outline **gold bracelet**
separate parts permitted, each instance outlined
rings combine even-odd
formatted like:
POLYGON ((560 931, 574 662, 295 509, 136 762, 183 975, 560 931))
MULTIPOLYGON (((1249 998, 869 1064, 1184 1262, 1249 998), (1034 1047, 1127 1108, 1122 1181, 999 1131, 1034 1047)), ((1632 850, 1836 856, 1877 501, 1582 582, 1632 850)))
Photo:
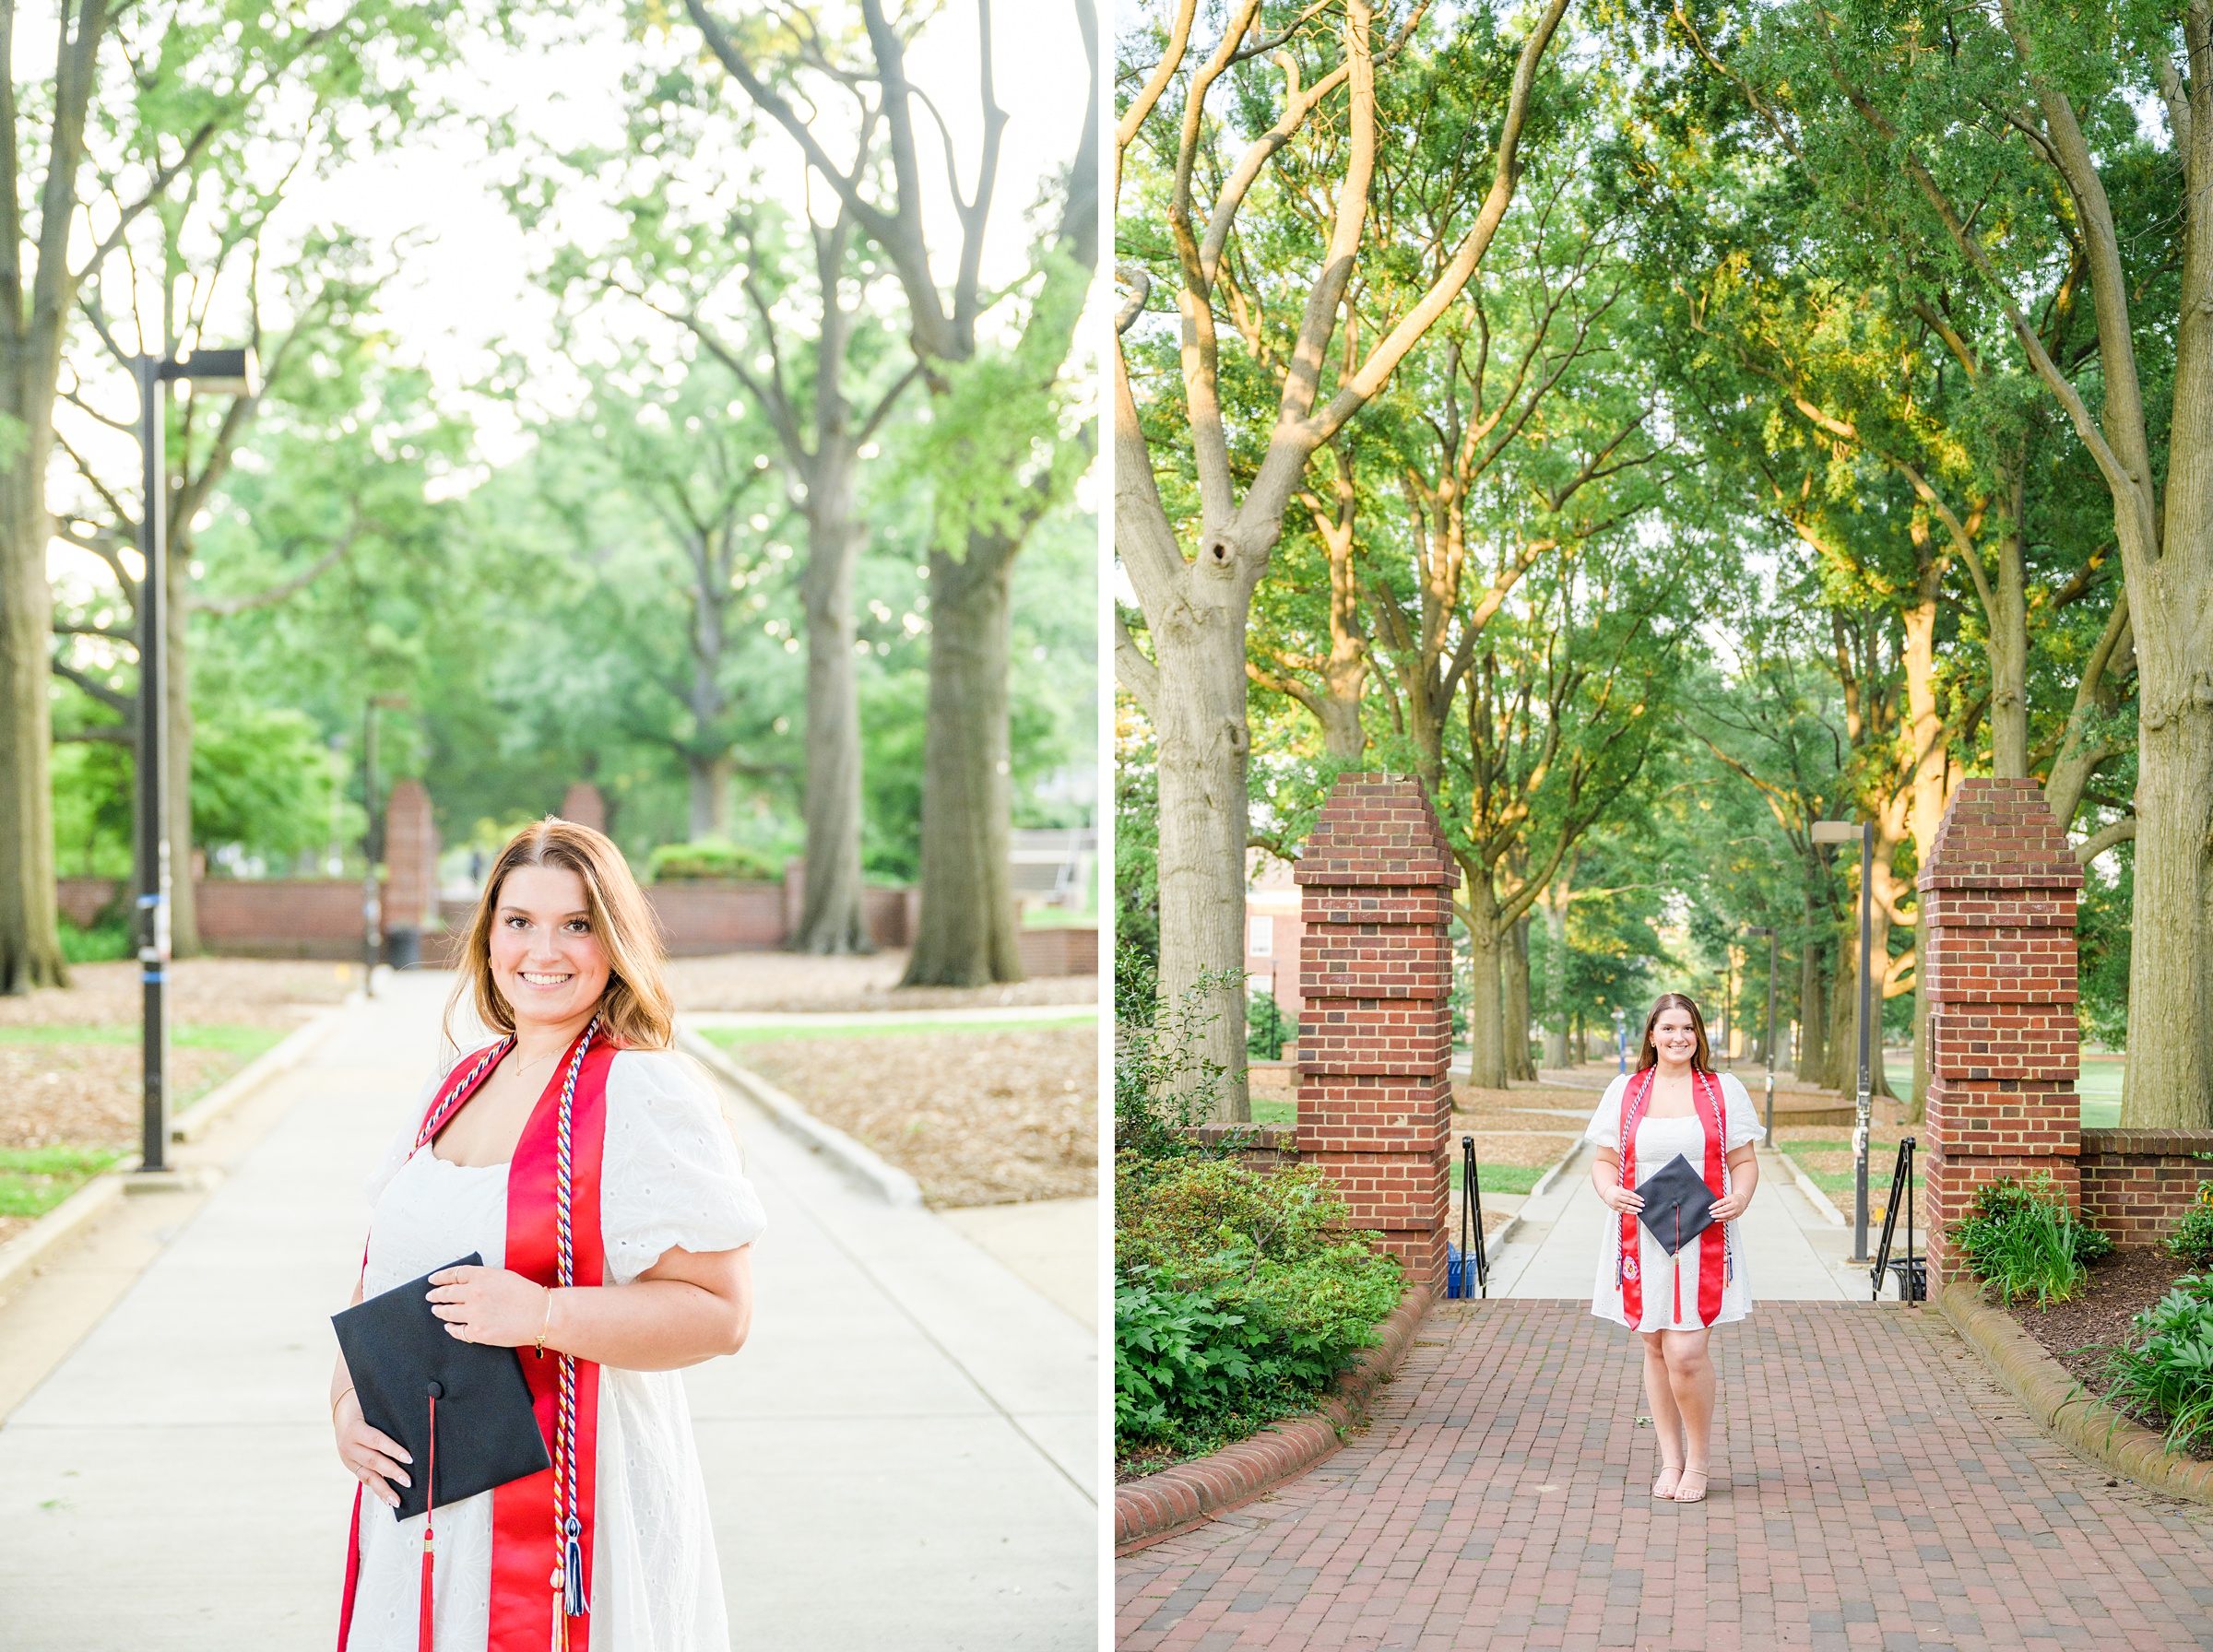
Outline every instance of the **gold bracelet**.
POLYGON ((537 1356, 542 1358, 545 1349, 545 1341, 550 1330, 550 1320, 554 1292, 552 1287, 545 1287, 546 1294, 545 1316, 536 1341, 535 1351, 537 1356))
POLYGON ((335 1428, 336 1422, 336 1410, 347 1396, 356 1392, 355 1386, 349 1385, 348 1388, 341 1392, 331 1403, 330 1410, 332 1423, 335 1428))

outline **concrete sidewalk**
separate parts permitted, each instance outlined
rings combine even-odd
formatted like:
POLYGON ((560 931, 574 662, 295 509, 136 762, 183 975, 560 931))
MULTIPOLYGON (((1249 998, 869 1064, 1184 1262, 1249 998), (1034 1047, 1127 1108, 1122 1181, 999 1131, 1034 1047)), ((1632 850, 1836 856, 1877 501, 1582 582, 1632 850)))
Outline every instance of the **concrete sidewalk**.
MULTIPOLYGON (((748 1348, 688 1374, 737 1646, 770 1649, 1092 1647, 1097 1640, 1099 1379, 1095 1336, 936 1216, 876 1204, 733 1098, 731 1108, 771 1221, 756 1257, 757 1311, 748 1348)), ((367 1216, 359 1184, 432 1068, 444 977, 401 976, 280 1084, 273 1124, 86 1337, 0 1426, 0 1642, 7 1652, 328 1648, 335 1628, 351 1481, 332 1454, 324 1398, 334 1345, 326 1319, 349 1293, 367 1216)))

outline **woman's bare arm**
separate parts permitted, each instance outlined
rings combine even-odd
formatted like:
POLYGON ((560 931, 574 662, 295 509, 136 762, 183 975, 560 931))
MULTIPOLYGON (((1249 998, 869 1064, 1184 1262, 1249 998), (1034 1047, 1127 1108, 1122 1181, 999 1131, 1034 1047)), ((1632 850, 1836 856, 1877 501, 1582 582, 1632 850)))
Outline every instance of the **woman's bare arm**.
POLYGON ((740 1350, 749 1333, 751 1309, 751 1245, 723 1252, 693 1253, 673 1246, 630 1285, 552 1291, 508 1270, 474 1267, 444 1269, 432 1276, 432 1311, 467 1340, 534 1350, 543 1328, 545 1348, 617 1368, 642 1371, 679 1369, 740 1350))
POLYGON ((1746 1144, 1728 1153, 1727 1163, 1730 1174, 1730 1192, 1713 1204, 1713 1216, 1720 1221, 1733 1221, 1743 1213, 1758 1184, 1759 1174, 1756 1149, 1752 1144, 1746 1144))

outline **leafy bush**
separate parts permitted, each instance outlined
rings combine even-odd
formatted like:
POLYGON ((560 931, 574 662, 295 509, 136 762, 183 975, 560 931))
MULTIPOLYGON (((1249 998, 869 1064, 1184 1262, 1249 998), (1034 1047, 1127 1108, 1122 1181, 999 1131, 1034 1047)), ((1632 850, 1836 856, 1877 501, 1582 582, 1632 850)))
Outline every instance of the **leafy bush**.
POLYGON ((2110 1384, 2105 1398, 2112 1406, 2166 1422, 2166 1442, 2171 1449, 2188 1449, 2213 1433, 2213 1276, 2194 1275, 2180 1279, 2157 1304, 2134 1317, 2132 1345, 2110 1356, 2107 1368, 2110 1384))
POLYGON ((2166 1243, 2170 1253, 2200 1268, 2213 1267, 2213 1182, 2200 1182, 2196 1203, 2187 1211, 2166 1243))
MULTIPOLYGON (((1200 1043, 1205 1027, 1216 1018, 1205 1002, 1207 995, 1240 982, 1233 972, 1204 973, 1172 1009, 1153 998, 1132 1004, 1138 985, 1152 983, 1142 968, 1130 972, 1139 979, 1125 980, 1125 959, 1118 955, 1117 997, 1115 1131, 1116 1154, 1130 1153, 1143 1159, 1181 1159, 1198 1149, 1182 1132, 1213 1116, 1219 1105, 1224 1066, 1201 1053, 1200 1043)), ((1232 1143, 1218 1150, 1235 1150, 1232 1143)))
POLYGON ((1397 1261, 1335 1230, 1346 1210, 1318 1168, 1291 1165, 1263 1175, 1225 1159, 1145 1160, 1128 1154, 1118 1159, 1116 1263, 1118 1271, 1118 1440, 1122 1446, 1164 1443, 1192 1450, 1250 1432, 1271 1419, 1304 1408, 1374 1339, 1374 1327, 1396 1306, 1402 1286, 1397 1261), (1124 1349, 1124 1315, 1139 1344, 1124 1349))
POLYGON ((101 921, 88 928, 81 928, 65 917, 58 921, 59 943, 65 961, 72 964, 117 961, 134 956, 135 947, 130 928, 119 919, 101 921))
POLYGON ((1287 1165, 1270 1174, 1254 1174, 1234 1161, 1196 1159, 1146 1171, 1132 1165, 1118 1180, 1116 1256, 1118 1267, 1160 1268, 1178 1273, 1208 1265, 1219 1255, 1242 1250, 1265 1262, 1298 1262, 1324 1254, 1334 1242, 1327 1228, 1343 1220, 1346 1210, 1317 1166, 1287 1165))
POLYGON ((684 844, 661 845, 652 852, 648 863, 648 880, 657 883, 690 881, 775 881, 782 877, 781 869, 762 853, 724 841, 711 839, 684 844))
POLYGON ((1116 1434, 1120 1441, 1147 1442, 1170 1436, 1197 1418, 1219 1418, 1232 1413, 1252 1381, 1255 1366, 1244 1346, 1242 1316, 1221 1312, 1203 1295, 1155 1287, 1136 1278, 1116 1281, 1116 1434))
POLYGON ((2066 1210, 2062 1195, 2047 1174, 2040 1174, 2023 1182, 2006 1177, 1984 1186, 1971 1201, 1968 1215, 1952 1228, 1951 1241, 1986 1282, 1996 1287, 2005 1302, 2033 1296, 2040 1304, 2070 1299, 2087 1280, 2087 1264, 2111 1252, 2111 1238, 2082 1222, 2066 1210))
POLYGON ((1284 1016, 1271 991, 1249 991, 1247 1013, 1247 1055, 1256 1060, 1281 1060, 1284 1044, 1299 1037, 1299 1024, 1296 1017, 1284 1016))

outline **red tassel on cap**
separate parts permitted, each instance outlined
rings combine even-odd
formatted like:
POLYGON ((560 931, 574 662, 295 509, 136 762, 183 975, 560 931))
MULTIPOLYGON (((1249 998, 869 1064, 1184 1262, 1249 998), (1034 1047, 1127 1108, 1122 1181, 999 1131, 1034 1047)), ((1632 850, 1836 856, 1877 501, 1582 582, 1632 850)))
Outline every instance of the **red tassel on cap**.
POLYGON ((442 1385, 432 1381, 428 1387, 430 1439, 425 1524, 421 1564, 419 1630, 419 1652, 433 1652, 433 1613, 435 1469, 436 1429, 435 1416, 436 1403, 442 1393, 442 1385))

